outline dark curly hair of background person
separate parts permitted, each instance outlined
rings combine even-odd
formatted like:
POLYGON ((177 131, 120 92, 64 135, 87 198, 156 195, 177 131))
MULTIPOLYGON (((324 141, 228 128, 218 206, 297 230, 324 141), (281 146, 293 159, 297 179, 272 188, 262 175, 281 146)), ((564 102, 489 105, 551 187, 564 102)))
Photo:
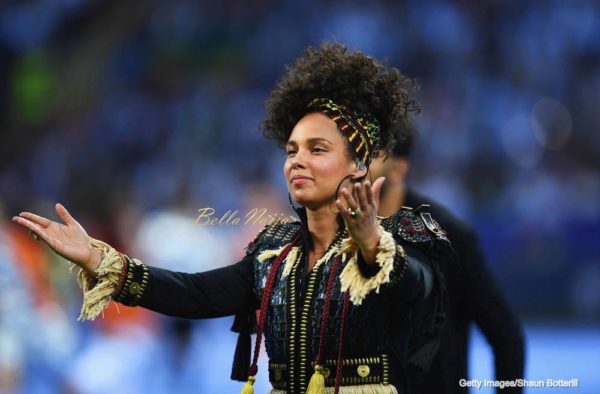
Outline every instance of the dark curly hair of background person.
POLYGON ((294 126, 307 112, 307 106, 312 99, 320 97, 328 98, 355 111, 370 114, 379 120, 381 126, 380 149, 388 155, 396 141, 406 140, 409 132, 408 112, 420 113, 420 106, 408 93, 418 88, 417 83, 403 75, 395 68, 388 68, 373 58, 360 52, 348 53, 346 47, 340 44, 324 43, 318 48, 308 47, 301 58, 297 60, 293 66, 287 68, 284 76, 277 84, 266 104, 267 115, 262 125, 264 137, 275 141, 279 147, 284 147, 288 140, 294 126))

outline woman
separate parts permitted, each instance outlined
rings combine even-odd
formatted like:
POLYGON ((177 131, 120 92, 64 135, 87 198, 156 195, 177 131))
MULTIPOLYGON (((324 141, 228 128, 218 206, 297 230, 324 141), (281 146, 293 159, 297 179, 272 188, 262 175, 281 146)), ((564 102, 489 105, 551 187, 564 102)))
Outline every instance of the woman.
POLYGON ((309 49, 286 73, 268 100, 264 134, 287 150, 284 173, 291 196, 299 205, 300 222, 268 224, 248 247, 244 260, 228 267, 197 274, 178 273, 151 267, 119 252, 102 242, 91 238, 61 204, 55 206, 65 225, 25 212, 12 219, 27 228, 59 254, 81 267, 78 280, 84 291, 81 319, 94 319, 112 299, 127 305, 137 305, 169 315, 191 318, 207 318, 236 314, 235 328, 240 334, 234 364, 233 379, 249 379, 242 392, 251 392, 263 333, 269 358, 269 377, 274 387, 271 393, 402 393, 407 391, 405 368, 407 360, 424 367, 436 349, 435 341, 422 341, 424 348, 408 349, 409 339, 419 334, 417 317, 429 311, 425 335, 436 337, 440 321, 437 314, 440 298, 438 264, 446 257, 447 243, 442 231, 431 218, 406 209, 384 220, 376 216, 379 195, 384 179, 363 182, 371 160, 381 150, 387 152, 402 129, 408 112, 419 109, 407 93, 411 82, 394 69, 389 69, 361 53, 348 54, 342 45, 323 44, 319 49, 309 49), (251 364, 249 334, 255 327, 257 338, 251 364), (258 322, 253 319, 256 309, 260 310, 258 322))

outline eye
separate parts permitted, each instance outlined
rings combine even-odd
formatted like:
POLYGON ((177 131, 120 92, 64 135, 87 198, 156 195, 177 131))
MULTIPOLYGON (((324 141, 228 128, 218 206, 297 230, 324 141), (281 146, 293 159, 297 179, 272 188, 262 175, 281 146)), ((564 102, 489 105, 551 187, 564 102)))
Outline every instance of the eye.
POLYGON ((286 154, 288 157, 293 156, 296 152, 296 151, 292 149, 288 149, 286 152, 286 154))
POLYGON ((321 147, 314 147, 312 150, 312 152, 320 153, 321 152, 326 152, 326 149, 325 149, 321 147))

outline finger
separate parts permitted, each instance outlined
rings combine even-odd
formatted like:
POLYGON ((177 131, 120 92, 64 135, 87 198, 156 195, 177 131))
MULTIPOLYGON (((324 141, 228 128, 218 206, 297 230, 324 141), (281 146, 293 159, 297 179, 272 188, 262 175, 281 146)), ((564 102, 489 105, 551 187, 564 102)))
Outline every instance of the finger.
POLYGON ((354 187, 355 189, 360 209, 364 212, 368 212, 369 208, 368 202, 366 196, 365 185, 357 182, 354 187))
POLYGON ((50 239, 44 229, 40 225, 20 216, 13 217, 13 221, 35 233, 40 239, 49 244, 50 239))
POLYGON ((342 202, 344 206, 348 206, 348 195, 347 191, 345 187, 344 187, 340 189, 340 191, 338 201, 342 202))
POLYGON ((72 225, 77 223, 75 219, 71 216, 67 210, 62 204, 58 203, 55 205, 55 209, 60 218, 68 225, 72 225))
POLYGON ((373 199, 376 204, 379 204, 379 200, 380 194, 381 189, 385 180, 385 177, 381 177, 377 179, 373 185, 373 199))
POLYGON ((35 214, 28 212, 20 212, 19 216, 27 219, 33 222, 38 224, 42 227, 44 228, 51 224, 50 220, 35 214))
POLYGON ((368 182, 365 182, 365 191, 368 204, 372 206, 376 206, 374 199, 372 187, 370 181, 366 181, 368 182))
POLYGON ((344 188, 342 191, 342 197, 343 197, 345 201, 347 206, 351 208, 353 210, 355 210, 359 208, 358 204, 348 190, 344 188))
POLYGON ((340 199, 339 199, 337 200, 336 201, 336 205, 340 213, 345 221, 348 222, 348 221, 352 216, 349 214, 348 209, 340 199))

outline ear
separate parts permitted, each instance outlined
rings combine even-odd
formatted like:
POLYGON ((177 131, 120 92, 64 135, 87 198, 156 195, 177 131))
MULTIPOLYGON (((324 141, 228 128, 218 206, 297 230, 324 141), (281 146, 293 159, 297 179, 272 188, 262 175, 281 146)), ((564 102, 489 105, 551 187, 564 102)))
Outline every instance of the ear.
POLYGON ((367 172, 368 172, 368 168, 364 162, 360 161, 356 164, 356 168, 353 173, 352 178, 355 179, 360 178, 366 176, 367 172))

